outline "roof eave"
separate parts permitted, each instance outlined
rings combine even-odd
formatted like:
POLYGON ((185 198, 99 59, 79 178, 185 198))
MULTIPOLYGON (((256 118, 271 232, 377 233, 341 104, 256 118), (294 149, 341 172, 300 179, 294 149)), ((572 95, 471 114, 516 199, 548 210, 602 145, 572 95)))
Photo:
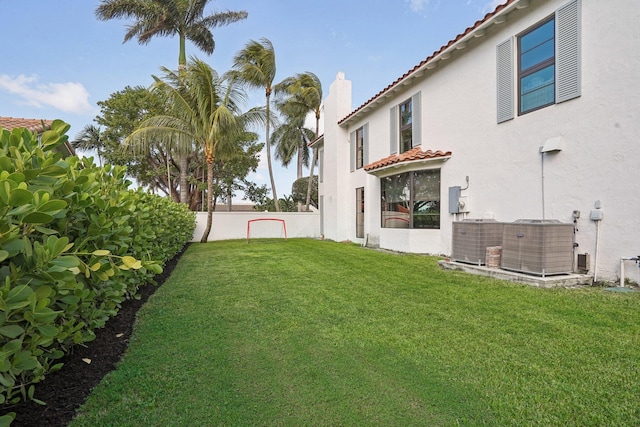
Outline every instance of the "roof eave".
POLYGON ((442 156, 403 162, 395 163, 370 170, 365 172, 378 177, 382 177, 394 174, 399 173, 422 169, 425 163, 431 165, 436 166, 447 161, 453 156, 449 155, 445 156, 442 156))
POLYGON ((306 145, 311 148, 315 148, 319 145, 323 144, 324 142, 324 135, 325 134, 321 135, 317 138, 315 140, 311 141, 306 145))
POLYGON ((440 62, 450 59, 455 51, 465 49, 472 39, 482 37, 487 33, 487 29, 493 25, 505 23, 508 19, 508 14, 515 9, 522 9, 528 7, 530 0, 508 0, 499 6, 491 13, 487 14, 483 20, 477 21, 473 27, 468 28, 465 32, 460 34, 446 45, 411 70, 403 76, 371 98, 344 118, 338 121, 338 126, 345 127, 358 119, 396 93, 416 83, 417 80, 423 77, 437 67, 440 62))

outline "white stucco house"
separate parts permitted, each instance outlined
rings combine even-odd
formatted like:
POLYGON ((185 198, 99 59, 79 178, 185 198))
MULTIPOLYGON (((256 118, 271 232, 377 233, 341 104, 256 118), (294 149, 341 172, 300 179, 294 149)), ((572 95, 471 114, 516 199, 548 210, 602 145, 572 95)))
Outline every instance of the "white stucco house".
POLYGON ((604 280, 619 280, 621 258, 640 256, 640 24, 640 3, 635 0, 508 0, 361 105, 351 111, 351 82, 339 72, 324 103, 324 135, 312 143, 319 150, 321 233, 326 239, 347 240, 395 251, 451 255, 454 224, 465 219, 494 219, 508 224, 525 218, 542 223, 552 220, 574 225, 573 257, 589 253, 588 273, 604 280))

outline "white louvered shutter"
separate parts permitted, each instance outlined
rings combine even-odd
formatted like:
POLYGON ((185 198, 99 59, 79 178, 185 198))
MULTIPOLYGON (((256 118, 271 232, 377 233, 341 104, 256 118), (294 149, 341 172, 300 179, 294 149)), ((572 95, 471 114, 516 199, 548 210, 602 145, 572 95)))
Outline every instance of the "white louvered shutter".
POLYGON ((514 66, 513 39, 510 38, 497 46, 497 123, 501 123, 510 120, 514 118, 514 66))
POLYGON ((349 148, 350 154, 350 170, 351 172, 355 171, 355 167, 356 159, 355 161, 356 139, 356 132, 354 131, 350 133, 350 144, 349 148))
POLYGON ((369 157, 368 153, 369 149, 369 123, 365 123, 363 127, 363 165, 366 166, 369 162, 369 157))
POLYGON ((421 118, 422 120, 421 111, 421 92, 418 92, 412 96, 412 148, 413 148, 422 144, 422 133, 421 118))
POLYGON ((398 113, 397 106, 395 106, 390 109, 390 154, 396 154, 398 150, 398 113))
POLYGON ((581 96, 581 92, 580 23, 580 11, 581 5, 579 0, 573 0, 556 11, 556 104, 565 101, 581 96))

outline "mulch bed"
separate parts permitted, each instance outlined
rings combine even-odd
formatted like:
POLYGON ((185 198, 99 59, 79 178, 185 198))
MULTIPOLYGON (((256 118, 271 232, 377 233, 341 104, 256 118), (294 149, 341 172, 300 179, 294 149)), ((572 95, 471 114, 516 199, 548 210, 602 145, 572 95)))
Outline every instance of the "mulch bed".
POLYGON ((127 348, 137 312, 148 299, 170 275, 186 247, 172 259, 165 264, 162 274, 156 276, 157 286, 150 284, 141 287, 139 291, 141 298, 137 300, 128 300, 124 302, 118 314, 107 322, 105 327, 96 331, 96 339, 92 342, 74 347, 71 354, 66 355, 61 361, 64 365, 62 369, 47 376, 44 381, 36 384, 35 398, 46 402, 45 406, 30 402, 25 402, 11 406, 0 406, 0 414, 15 412, 17 416, 11 426, 63 427, 68 425, 75 414, 76 409, 83 404, 92 390, 106 374, 113 371, 127 348), (91 364, 87 363, 82 359, 91 359, 91 364))

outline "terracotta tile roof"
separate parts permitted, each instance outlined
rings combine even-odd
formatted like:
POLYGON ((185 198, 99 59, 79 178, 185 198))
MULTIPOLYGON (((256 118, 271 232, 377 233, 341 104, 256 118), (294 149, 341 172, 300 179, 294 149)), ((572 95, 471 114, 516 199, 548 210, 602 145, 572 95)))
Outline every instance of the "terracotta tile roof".
MULTIPOLYGON (((50 130, 54 120, 17 118, 9 117, 0 117, 0 128, 2 128, 10 131, 20 127, 25 128, 31 132, 36 132, 40 134, 46 130, 50 130)), ((70 156, 76 154, 75 149, 67 140, 63 145, 59 146, 57 150, 61 151, 64 157, 70 156)))
POLYGON ((451 157, 452 153, 450 150, 445 152, 440 150, 435 151, 429 150, 423 152, 419 146, 401 154, 395 154, 369 164, 364 167, 365 172, 369 172, 390 166, 402 163, 406 163, 415 161, 424 160, 442 159, 451 157))
POLYGON ((32 132, 36 132, 40 133, 44 130, 50 130, 53 120, 35 119, 16 118, 10 117, 0 117, 0 127, 1 127, 10 131, 15 128, 22 127, 32 132), (43 122, 45 127, 43 130, 43 122))
POLYGON ((350 118, 355 115, 410 75, 447 50, 453 45, 464 38, 472 32, 477 29, 496 15, 512 4, 517 2, 520 0, 506 0, 504 3, 496 7, 494 11, 486 14, 485 17, 477 21, 471 26, 467 28, 464 32, 459 34, 445 45, 421 62, 376 94, 337 123, 342 124, 350 118))
POLYGON ((318 137, 311 141, 309 141, 307 145, 310 147, 312 147, 318 143, 324 140, 324 134, 322 134, 318 136, 318 137))

